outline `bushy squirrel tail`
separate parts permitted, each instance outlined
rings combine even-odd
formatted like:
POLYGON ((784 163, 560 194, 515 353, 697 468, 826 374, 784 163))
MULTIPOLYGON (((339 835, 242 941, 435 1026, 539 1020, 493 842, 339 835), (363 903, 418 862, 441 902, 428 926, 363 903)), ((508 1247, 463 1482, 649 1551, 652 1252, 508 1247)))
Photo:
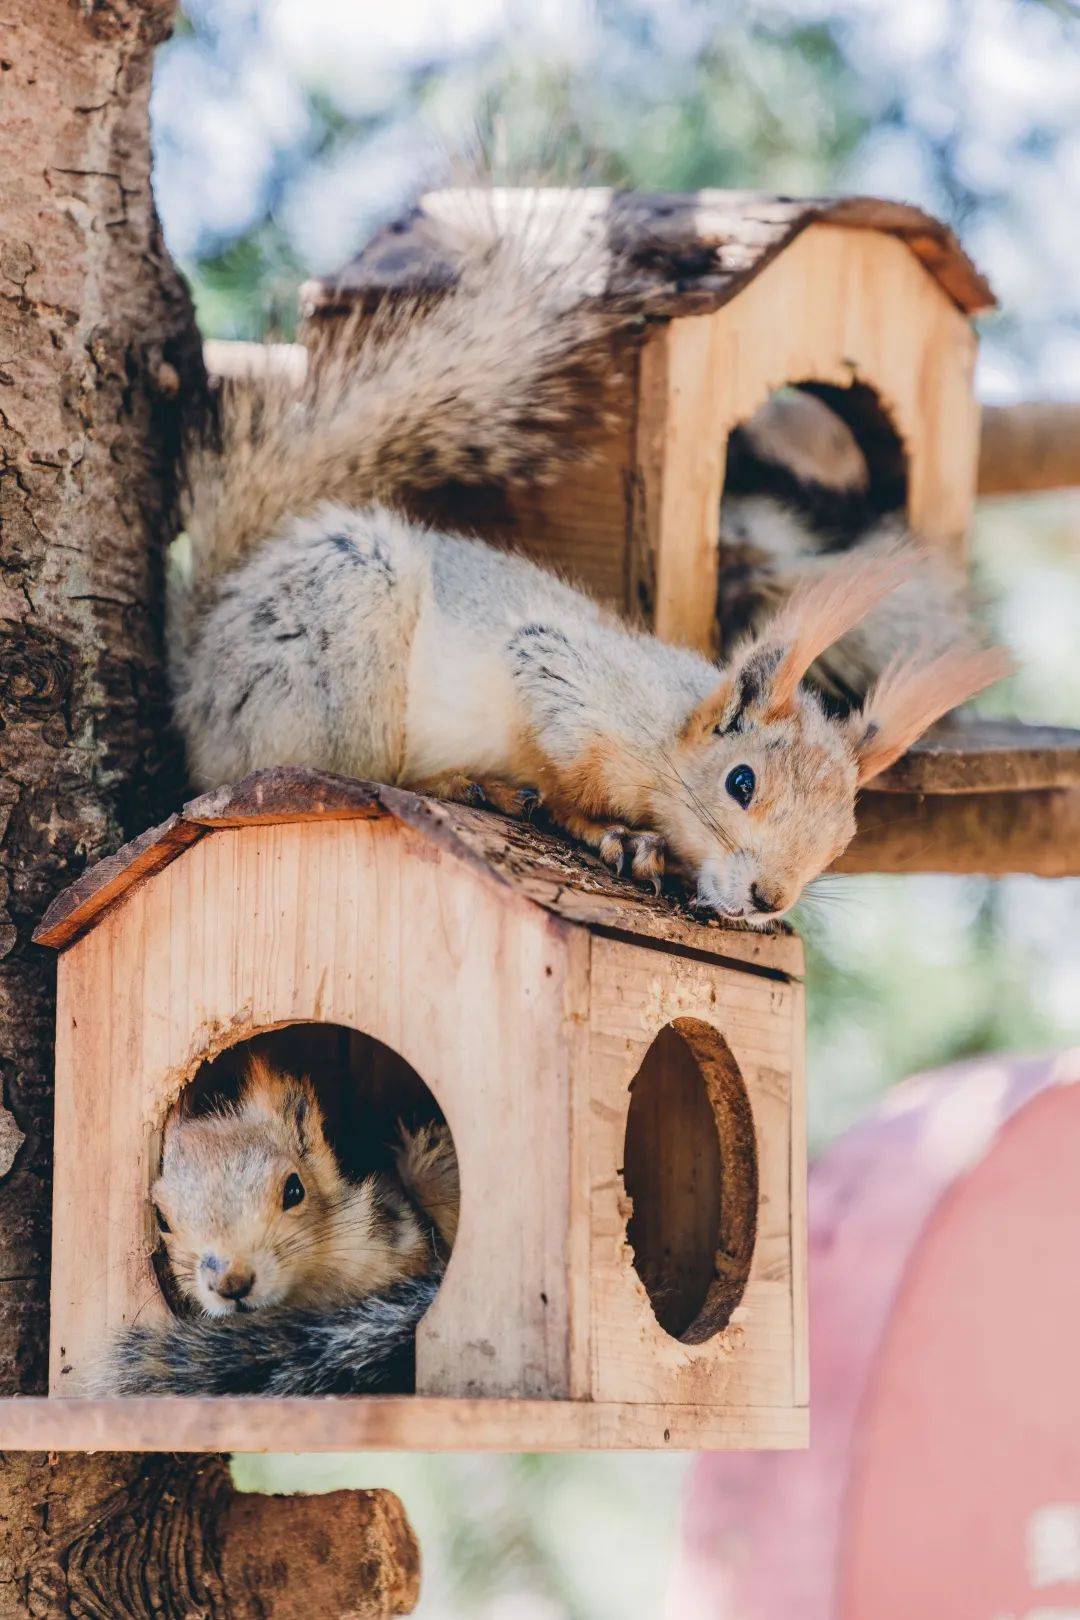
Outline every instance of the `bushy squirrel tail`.
POLYGON ((386 1292, 327 1311, 275 1308, 217 1318, 174 1319, 164 1324, 131 1326, 117 1339, 95 1383, 102 1394, 303 1395, 412 1391, 415 1380, 415 1331, 434 1298, 442 1277, 435 1274, 398 1284, 386 1292))
POLYGON ((581 206, 568 194, 564 210, 500 211, 479 190, 457 228, 455 279, 435 294, 386 300, 373 314, 335 323, 332 335, 312 352, 302 378, 284 371, 253 383, 224 381, 212 430, 200 435, 187 454, 183 513, 186 542, 170 581, 170 636, 174 656, 183 656, 196 615, 219 577, 292 517, 306 515, 324 501, 361 505, 374 501, 390 503, 449 482, 514 484, 548 481, 559 468, 582 457, 582 442, 604 417, 611 370, 609 338, 621 321, 616 307, 594 295, 602 289, 608 261, 602 241, 565 214, 581 206), (554 249, 562 232, 579 246, 571 264, 554 249))
POLYGON ((924 544, 907 528, 892 467, 875 493, 871 489, 871 467, 851 428, 815 395, 795 391, 774 396, 731 435, 722 516, 724 547, 718 584, 717 607, 722 652, 726 657, 747 633, 758 633, 799 590, 832 577, 841 596, 854 563, 868 552, 904 554, 909 566, 895 588, 816 658, 809 675, 828 703, 842 712, 862 706, 877 680, 911 653, 925 659, 962 650, 973 651, 986 641, 963 573, 946 556, 924 544))

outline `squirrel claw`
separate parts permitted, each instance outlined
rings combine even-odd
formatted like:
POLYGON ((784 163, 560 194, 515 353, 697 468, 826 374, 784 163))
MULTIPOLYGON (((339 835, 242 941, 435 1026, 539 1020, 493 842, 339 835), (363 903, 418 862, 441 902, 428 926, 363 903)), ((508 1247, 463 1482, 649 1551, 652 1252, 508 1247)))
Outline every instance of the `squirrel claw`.
POLYGON ((543 802, 540 792, 533 788, 523 788, 518 791, 516 796, 517 806, 517 813, 523 820, 530 821, 543 802))
POLYGON ((540 792, 532 787, 518 789, 495 779, 475 779, 460 775, 440 784, 444 796, 477 809, 495 810, 503 814, 529 820, 542 803, 540 792))
POLYGON ((496 780, 489 780, 481 783, 485 806, 511 817, 528 821, 543 802, 538 790, 532 787, 519 788, 496 780))
POLYGON ((661 836, 651 833, 639 833, 632 836, 632 857, 631 868, 634 878, 640 882, 649 883, 655 895, 660 896, 666 860, 666 844, 661 836))
POLYGON ((599 843, 598 850, 601 860, 619 876, 623 876, 630 837, 628 829, 620 825, 614 825, 604 830, 599 843))
POLYGON ((618 875, 625 875, 628 861, 630 873, 636 881, 650 885, 656 895, 660 894, 666 859, 666 846, 663 838, 656 834, 647 832, 632 832, 620 824, 605 829, 599 847, 600 858, 618 875))

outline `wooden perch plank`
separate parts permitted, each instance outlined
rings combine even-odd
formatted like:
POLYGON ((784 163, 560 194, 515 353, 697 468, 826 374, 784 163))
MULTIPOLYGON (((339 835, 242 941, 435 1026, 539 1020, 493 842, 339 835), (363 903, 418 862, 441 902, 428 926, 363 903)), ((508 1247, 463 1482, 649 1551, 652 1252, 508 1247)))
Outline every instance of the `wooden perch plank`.
POLYGON ((100 1400, 65 1397, 0 1399, 0 1450, 71 1451, 270 1451, 345 1452, 362 1450, 455 1451, 570 1451, 582 1449, 755 1449, 804 1447, 809 1439, 807 1410, 518 1399, 460 1399, 418 1396, 370 1396, 346 1398, 158 1397, 100 1400))
POLYGON ((1080 729, 1036 726, 1021 722, 972 719, 943 724, 923 738, 872 785, 874 794, 959 794, 1012 793, 1053 788, 1080 787, 1080 729))
POLYGON ((1080 401, 1031 402, 1002 407, 984 406, 978 473, 979 495, 1004 495, 1080 486, 1080 401))
POLYGON ((999 876, 1018 872, 1048 877, 1080 876, 1080 787, 1012 792, 963 793, 934 795, 868 792, 861 798, 857 836, 832 870, 845 873, 961 873, 999 876))

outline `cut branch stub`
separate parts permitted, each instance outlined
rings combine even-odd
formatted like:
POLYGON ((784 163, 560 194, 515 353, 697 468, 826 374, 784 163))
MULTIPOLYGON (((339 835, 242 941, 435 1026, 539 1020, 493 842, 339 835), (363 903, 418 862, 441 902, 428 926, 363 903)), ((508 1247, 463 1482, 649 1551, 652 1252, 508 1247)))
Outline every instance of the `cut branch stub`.
POLYGON ((316 1497, 271 1497, 235 1492, 223 1457, 209 1456, 195 1463, 153 1453, 141 1459, 139 1474, 131 1473, 131 1457, 102 1458, 92 1474, 80 1456, 22 1458, 28 1474, 5 1522, 13 1533, 5 1543, 7 1579, 0 1581, 0 1618, 77 1616, 87 1620, 290 1620, 385 1620, 412 1612, 419 1593, 419 1551, 398 1498, 384 1491, 338 1491, 316 1497))

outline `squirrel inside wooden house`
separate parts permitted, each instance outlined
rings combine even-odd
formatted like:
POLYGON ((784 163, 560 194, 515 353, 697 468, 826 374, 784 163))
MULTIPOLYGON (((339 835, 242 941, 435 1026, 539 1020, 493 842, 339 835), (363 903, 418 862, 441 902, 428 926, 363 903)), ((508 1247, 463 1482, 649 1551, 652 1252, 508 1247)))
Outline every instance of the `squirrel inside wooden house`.
POLYGON ((316 1089, 308 1078, 291 1076, 254 1053, 247 1059, 237 1099, 196 1114, 178 1104, 165 1124, 161 1169, 151 1194, 174 1283, 188 1314, 125 1329, 110 1348, 94 1382, 110 1394, 322 1394, 411 1387, 415 1326, 432 1302, 456 1236, 460 1198, 457 1159, 448 1128, 435 1122, 401 1130, 393 1170, 349 1179, 331 1145, 316 1089))
MULTIPOLYGON (((461 241, 456 281, 437 298, 399 301, 311 354, 305 377, 223 385, 212 422, 187 456, 183 544, 175 549, 167 607, 173 700, 196 784, 208 789, 260 768, 296 763, 513 811, 539 800, 549 820, 643 883, 678 876, 701 911, 755 927, 783 917, 854 835, 856 794, 941 716, 1003 675, 1009 661, 975 629, 960 583, 866 497, 867 466, 855 439, 821 402, 799 395, 769 404, 736 436, 721 529, 738 574, 719 586, 720 613, 737 601, 738 638, 719 663, 630 626, 570 582, 511 552, 425 526, 407 515, 416 494, 453 482, 511 484, 549 480, 582 454, 582 424, 602 420, 611 341, 623 319, 617 301, 589 298, 590 264, 552 265, 535 233, 489 224, 481 211, 461 241)), ((412 1155, 435 1155, 439 1183, 452 1180, 449 1142, 405 1143, 397 1186, 346 1186, 326 1144, 315 1097, 300 1082, 254 1073, 236 1112, 216 1121, 171 1123, 156 1195, 178 1279, 206 1315, 125 1334, 107 1374, 113 1389, 316 1391, 387 1387, 406 1379, 410 1338, 437 1285, 448 1242, 412 1155), (279 1234, 257 1261, 232 1239, 250 1229, 279 1234), (210 1244, 190 1212, 205 1210, 221 1223, 210 1244)))

